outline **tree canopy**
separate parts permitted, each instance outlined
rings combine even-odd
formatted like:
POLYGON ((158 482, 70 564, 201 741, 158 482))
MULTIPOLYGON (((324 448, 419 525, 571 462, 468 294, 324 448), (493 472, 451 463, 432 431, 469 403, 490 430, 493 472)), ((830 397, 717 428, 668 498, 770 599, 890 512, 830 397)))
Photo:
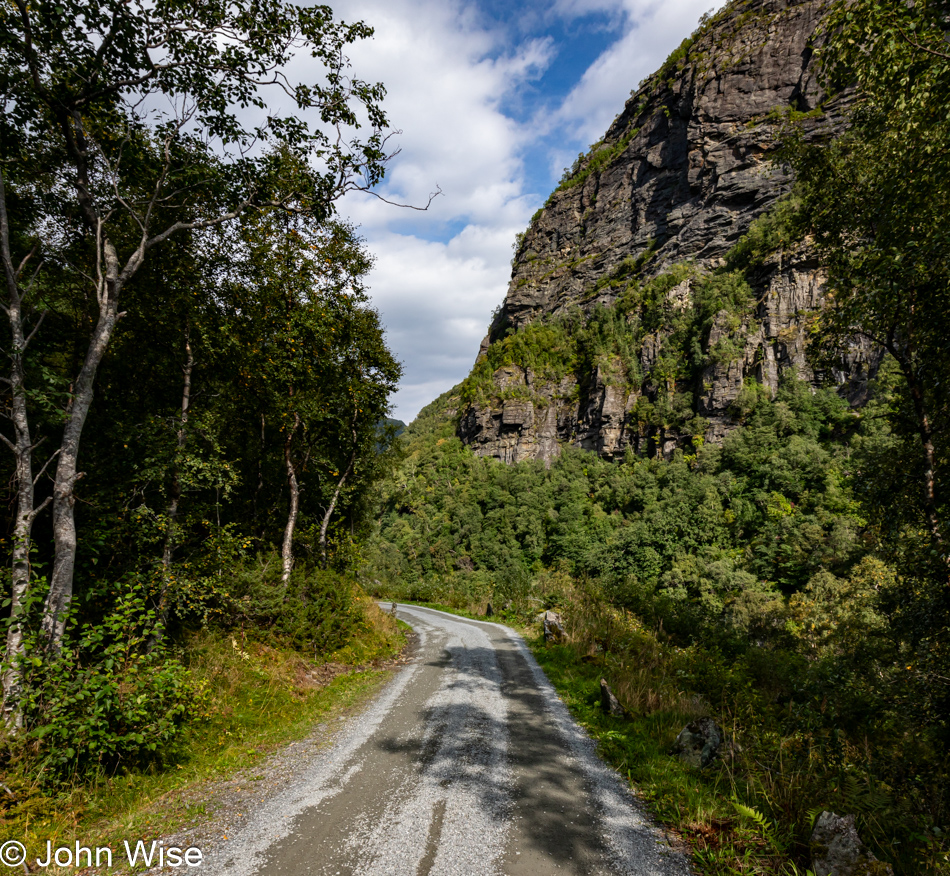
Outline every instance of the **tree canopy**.
POLYGON ((5 403, 13 433, 0 433, 12 453, 15 513, 10 528, 10 608, 3 670, 5 715, 13 725, 43 722, 22 674, 27 665, 51 672, 83 636, 68 631, 81 623, 106 624, 96 598, 119 589, 140 600, 148 650, 160 647, 162 635, 238 610, 222 571, 256 548, 265 557, 282 541, 288 562, 306 546, 338 569, 347 567, 347 539, 359 530, 382 450, 377 430, 399 373, 362 286, 371 261, 355 231, 334 219, 336 201, 354 189, 369 192, 382 179, 388 158, 384 87, 355 77, 345 51, 373 33, 368 24, 337 22, 330 8, 269 0, 234 3, 56 2, 33 4, 16 0, 0 9, 0 245, 4 274, 4 308, 10 324, 5 403), (298 541, 286 522, 288 505, 304 525, 298 541), (294 80, 288 70, 303 58, 308 79, 294 80))
POLYGON ((897 3, 866 1, 835 5, 823 26, 826 40, 821 50, 823 78, 828 90, 854 88, 850 129, 830 143, 809 145, 793 139, 787 152, 800 182, 803 214, 829 272, 830 305, 821 316, 824 337, 831 352, 838 352, 857 334, 892 355, 907 391, 894 413, 896 426, 917 443, 919 463, 912 467, 920 486, 913 501, 931 534, 933 546, 950 573, 946 502, 950 423, 950 229, 946 220, 950 209, 950 49, 945 4, 926 0, 897 3))

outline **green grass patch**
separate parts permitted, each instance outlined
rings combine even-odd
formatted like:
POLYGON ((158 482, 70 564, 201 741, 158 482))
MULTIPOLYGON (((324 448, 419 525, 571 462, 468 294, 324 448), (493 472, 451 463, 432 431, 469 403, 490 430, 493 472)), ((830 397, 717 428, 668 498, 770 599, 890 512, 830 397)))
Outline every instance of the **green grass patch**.
POLYGON ((20 839, 31 849, 44 847, 48 838, 55 846, 80 841, 119 848, 124 839, 146 839, 169 834, 188 822, 200 821, 214 812, 213 784, 262 762, 269 755, 286 744, 307 737, 316 726, 363 707, 392 673, 371 664, 396 655, 405 644, 405 626, 372 609, 366 610, 370 627, 362 646, 352 646, 330 657, 363 660, 363 666, 313 662, 290 648, 251 640, 242 641, 240 635, 203 632, 190 639, 184 653, 195 692, 194 713, 162 765, 108 776, 96 774, 52 794, 16 772, 3 776, 17 799, 6 798, 0 812, 3 835, 20 839))
POLYGON ((801 873, 785 856, 774 826, 766 819, 748 815, 749 810, 760 815, 752 806, 744 809, 728 766, 721 762, 702 771, 688 766, 668 753, 680 730, 697 715, 685 697, 677 709, 675 699, 663 708, 636 710, 628 720, 607 715, 600 708, 599 681, 606 671, 602 661, 585 659, 573 645, 545 644, 540 634, 526 636, 526 641, 552 684, 578 723, 596 740, 600 755, 624 777, 659 821, 679 834, 687 842, 698 870, 710 874, 784 874, 790 876, 801 873))

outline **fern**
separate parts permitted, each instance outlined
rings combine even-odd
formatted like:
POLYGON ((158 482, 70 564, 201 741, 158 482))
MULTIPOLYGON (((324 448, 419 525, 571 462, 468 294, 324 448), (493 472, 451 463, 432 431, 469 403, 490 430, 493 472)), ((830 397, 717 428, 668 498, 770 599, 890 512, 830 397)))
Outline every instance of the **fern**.
POLYGON ((781 847, 775 831, 775 824, 769 820, 760 812, 754 808, 733 799, 732 805, 741 816, 753 822, 758 829, 762 836, 768 843, 772 847, 778 851, 781 847))

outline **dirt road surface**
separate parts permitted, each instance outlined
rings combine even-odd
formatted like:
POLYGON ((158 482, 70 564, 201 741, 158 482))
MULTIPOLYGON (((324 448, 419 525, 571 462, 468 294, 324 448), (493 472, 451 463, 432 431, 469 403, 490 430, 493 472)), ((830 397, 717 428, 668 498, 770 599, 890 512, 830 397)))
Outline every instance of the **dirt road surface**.
POLYGON ((303 763, 294 780, 247 817, 241 828, 207 856, 201 872, 215 876, 266 876, 312 874, 331 876, 516 876, 628 874, 639 876, 688 876, 687 859, 669 847, 618 777, 598 760, 589 737, 575 724, 519 636, 502 625, 472 621, 417 606, 399 606, 398 616, 414 628, 419 638, 415 655, 365 711, 349 721, 333 744, 303 763))

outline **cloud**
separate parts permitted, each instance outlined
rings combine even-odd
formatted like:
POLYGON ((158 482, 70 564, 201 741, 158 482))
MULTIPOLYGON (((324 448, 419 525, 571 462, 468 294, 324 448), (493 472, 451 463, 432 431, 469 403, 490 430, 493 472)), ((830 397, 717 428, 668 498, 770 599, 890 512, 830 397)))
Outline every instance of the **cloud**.
MULTIPOLYGON (((498 45, 491 32, 476 26, 460 4, 412 0, 371 0, 353 6, 375 28, 375 37, 352 50, 353 69, 360 78, 383 81, 387 89, 386 108, 393 125, 404 133, 396 140, 402 149, 381 191, 387 198, 421 204, 438 183, 444 194, 430 212, 434 221, 465 217, 477 221, 489 220, 493 211, 509 197, 519 193, 521 165, 518 157, 528 134, 498 108, 503 98, 527 79, 543 70, 552 56, 550 40, 528 39, 509 54, 497 54, 498 45)), ((373 226, 386 226, 405 221, 402 215, 371 203, 361 205, 355 216, 373 226)))
MULTIPOLYGON (((591 65, 565 99, 557 115, 557 121, 583 140, 594 141, 602 135, 641 80, 658 69, 666 58, 695 27, 703 14, 721 4, 709 0, 663 0, 624 0, 616 5, 622 8, 625 19, 624 31, 621 37, 591 65)), ((571 5, 595 6, 600 0, 571 0, 571 5)))
POLYGON ((380 194, 393 201, 423 206, 438 184, 443 193, 425 212, 396 208, 364 194, 349 196, 339 208, 359 226, 377 260, 370 280, 371 294, 386 326, 389 344, 406 369, 395 403, 395 414, 408 422, 420 408, 468 374, 494 308, 503 300, 510 272, 511 244, 579 149, 599 138, 639 80, 657 67, 707 9, 710 0, 528 0, 499 18, 490 13, 498 4, 463 3, 458 0, 341 0, 333 9, 342 20, 364 19, 376 29, 374 38, 351 48, 353 76, 387 86, 385 106, 392 124, 403 132, 396 140, 402 151, 392 162, 380 194), (594 14, 604 49, 592 64, 576 71, 577 81, 567 94, 545 92, 546 72, 562 73, 573 24, 594 14), (547 168, 558 168, 553 180, 547 168))
POLYGON ((500 303, 510 268, 498 255, 511 249, 509 242, 513 235, 507 228, 470 225, 446 243, 390 232, 381 234, 372 241, 377 263, 371 282, 374 302, 382 313, 390 345, 407 369, 395 402, 399 418, 409 419, 423 406, 460 380, 470 370, 494 306, 500 303))
POLYGON ((395 399, 396 415, 408 421, 428 401, 463 378, 470 369, 494 307, 502 300, 510 271, 511 242, 537 204, 525 197, 522 156, 533 135, 501 110, 503 99, 544 69, 554 55, 550 39, 530 38, 513 47, 505 46, 497 29, 483 26, 462 5, 442 2, 369 2, 336 6, 341 18, 360 17, 374 25, 375 37, 352 51, 353 73, 363 79, 383 81, 388 91, 385 105, 393 125, 403 130, 397 141, 401 149, 379 193, 389 200, 422 206, 438 184, 442 192, 425 213, 396 208, 368 196, 351 196, 341 210, 359 226, 377 260, 369 282, 374 303, 380 310, 390 346, 405 366, 405 376, 395 399))

